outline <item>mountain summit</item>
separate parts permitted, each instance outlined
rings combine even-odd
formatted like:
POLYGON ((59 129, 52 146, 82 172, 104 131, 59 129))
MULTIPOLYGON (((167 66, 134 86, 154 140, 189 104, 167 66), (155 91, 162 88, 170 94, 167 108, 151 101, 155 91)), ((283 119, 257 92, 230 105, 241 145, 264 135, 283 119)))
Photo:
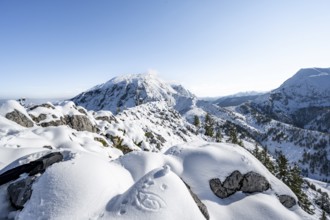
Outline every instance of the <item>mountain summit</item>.
POLYGON ((268 114, 275 119, 287 123, 293 124, 299 127, 326 132, 330 131, 329 123, 330 119, 330 68, 307 68, 300 70, 292 77, 287 80, 278 88, 266 94, 255 101, 257 108, 268 114))
MULTIPOLYGON (((157 75, 153 73, 145 73, 143 74, 132 74, 116 77, 103 84, 98 85, 86 91, 71 99, 73 101, 78 105, 80 105, 90 110, 109 110, 116 113, 124 109, 137 106, 144 103, 156 101, 165 101, 170 106, 176 106, 178 98, 181 101, 191 102, 196 97, 180 85, 172 85, 163 81, 164 80, 159 79, 157 75)), ((177 105, 179 112, 184 107, 177 105)))

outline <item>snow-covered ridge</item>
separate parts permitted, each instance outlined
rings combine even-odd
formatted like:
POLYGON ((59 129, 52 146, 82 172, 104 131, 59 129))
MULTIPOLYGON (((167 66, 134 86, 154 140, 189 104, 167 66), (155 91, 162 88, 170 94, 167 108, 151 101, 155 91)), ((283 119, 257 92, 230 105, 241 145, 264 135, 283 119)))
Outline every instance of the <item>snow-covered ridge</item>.
MULTIPOLYGON (((156 74, 150 73, 143 74, 132 74, 113 78, 104 84, 98 85, 80 94, 72 99, 77 105, 80 105, 90 110, 110 110, 115 114, 125 109, 149 102, 158 101, 165 101, 170 106, 175 106, 180 102, 187 100, 191 100, 195 98, 190 92, 179 85, 172 85, 160 79, 156 74)), ((176 110, 181 111, 181 106, 176 110)))

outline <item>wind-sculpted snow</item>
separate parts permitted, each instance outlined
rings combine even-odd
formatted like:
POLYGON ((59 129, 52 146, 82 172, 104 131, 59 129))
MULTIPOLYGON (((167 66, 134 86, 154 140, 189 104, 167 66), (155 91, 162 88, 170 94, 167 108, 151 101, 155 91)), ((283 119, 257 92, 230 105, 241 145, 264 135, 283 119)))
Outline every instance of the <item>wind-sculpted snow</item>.
MULTIPOLYGON (((112 160, 96 153, 71 149, 64 152, 64 161, 52 165, 36 179, 32 186, 32 194, 30 200, 25 203, 24 208, 20 211, 12 212, 5 193, 7 185, 0 186, 0 209, 1 217, 5 218, 9 216, 18 219, 170 219, 205 219, 184 182, 188 184, 192 192, 205 204, 211 219, 309 219, 313 219, 313 217, 304 212, 296 205, 289 209, 283 206, 276 195, 287 195, 296 198, 289 188, 276 178, 248 152, 239 146, 228 144, 211 144, 204 142, 193 142, 183 145, 179 145, 168 150, 165 154, 148 152, 133 152, 123 156, 116 160, 112 160), (225 199, 221 199, 214 195, 209 185, 208 181, 213 178, 218 178, 223 181, 227 175, 236 170, 244 173, 253 171, 264 177, 270 184, 271 188, 264 192, 249 194, 237 193, 225 199)), ((27 163, 27 158, 36 158, 32 155, 24 158, 27 163)))

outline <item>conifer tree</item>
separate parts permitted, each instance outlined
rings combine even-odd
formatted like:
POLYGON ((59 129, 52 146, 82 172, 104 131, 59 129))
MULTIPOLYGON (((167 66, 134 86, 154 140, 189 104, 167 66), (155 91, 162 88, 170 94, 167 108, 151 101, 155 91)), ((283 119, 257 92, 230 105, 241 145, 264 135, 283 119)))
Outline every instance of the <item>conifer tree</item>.
POLYGON ((200 127, 200 120, 198 116, 196 115, 194 116, 194 120, 193 124, 198 128, 200 127))
POLYGON ((266 146, 265 148, 261 153, 261 157, 263 160, 262 162, 267 169, 273 174, 277 173, 276 172, 275 164, 274 163, 271 159, 268 152, 268 148, 266 146))
POLYGON ((234 128, 230 128, 229 135, 229 142, 233 143, 234 144, 238 144, 239 142, 237 135, 236 129, 234 128))
POLYGON ((221 130, 219 126, 218 125, 216 133, 216 137, 214 138, 216 138, 216 142, 221 142, 222 138, 221 130))
POLYGON ((287 159, 282 152, 279 152, 279 155, 277 159, 277 171, 278 171, 276 176, 280 179, 286 184, 289 185, 288 182, 288 174, 289 176, 288 167, 288 161, 287 159))
POLYGON ((213 137, 214 133, 214 128, 213 130, 214 122, 210 115, 209 114, 208 112, 205 117, 204 125, 205 133, 206 136, 213 137))
POLYGON ((257 144, 255 144, 255 147, 253 151, 252 152, 252 153, 258 160, 262 162, 260 157, 260 153, 259 148, 257 144))
POLYGON ((322 215, 320 219, 321 220, 327 220, 326 214, 324 210, 323 209, 322 215))

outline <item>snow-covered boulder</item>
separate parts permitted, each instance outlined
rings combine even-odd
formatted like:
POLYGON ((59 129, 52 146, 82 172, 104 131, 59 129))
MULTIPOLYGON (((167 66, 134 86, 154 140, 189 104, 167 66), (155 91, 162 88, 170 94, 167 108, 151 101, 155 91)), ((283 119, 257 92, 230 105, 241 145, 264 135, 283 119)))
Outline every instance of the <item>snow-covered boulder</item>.
POLYGON ((21 106, 19 102, 12 100, 8 100, 0 105, 0 115, 1 115, 9 120, 13 121, 18 124, 24 127, 33 127, 34 125, 33 121, 32 120, 26 111, 26 109, 22 106, 21 106))

